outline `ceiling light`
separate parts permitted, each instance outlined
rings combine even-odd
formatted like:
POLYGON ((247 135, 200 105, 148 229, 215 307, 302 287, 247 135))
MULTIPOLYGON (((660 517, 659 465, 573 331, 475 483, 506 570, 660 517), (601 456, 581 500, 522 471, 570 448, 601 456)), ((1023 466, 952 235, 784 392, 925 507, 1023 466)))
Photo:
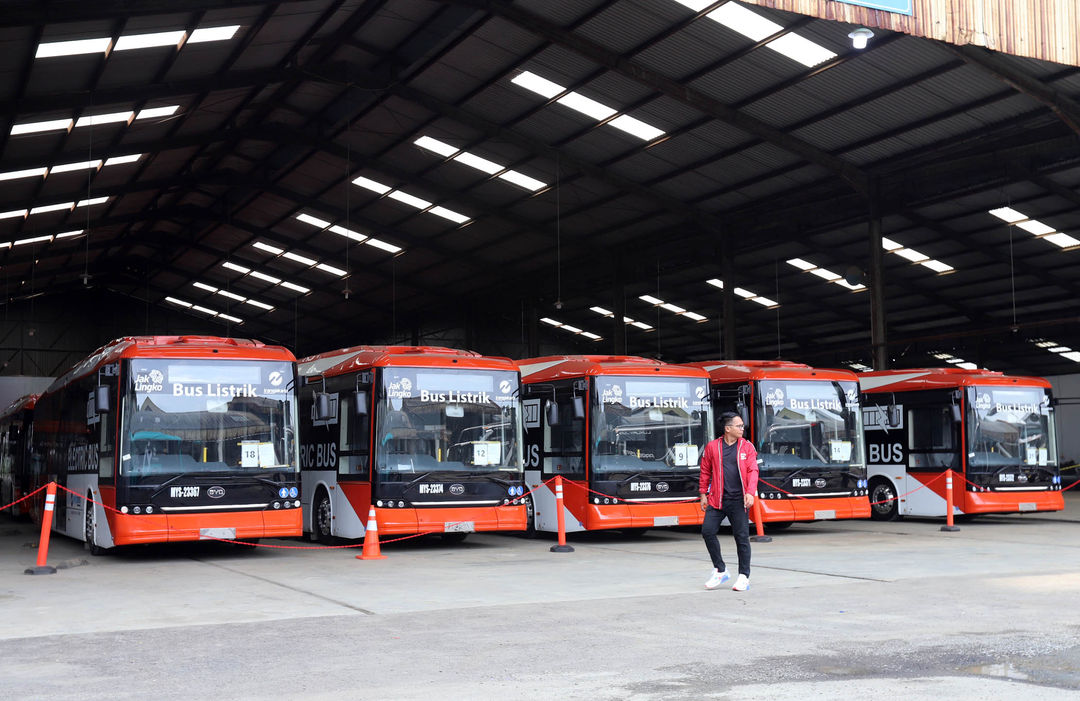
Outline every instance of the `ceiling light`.
POLYGON ((653 328, 652 326, 646 323, 638 321, 634 321, 630 324, 643 330, 652 330, 653 328))
POLYGON ((48 170, 47 166, 16 171, 12 171, 0 173, 0 181, 12 180, 30 177, 44 176, 48 170))
POLYGON ((435 206, 430 209, 429 213, 439 216, 459 224, 470 221, 470 217, 441 206, 435 206))
POLYGON ((750 301, 752 301, 766 307, 772 307, 779 306, 779 303, 767 298, 760 296, 752 297, 750 301))
POLYGON ((841 279, 841 276, 829 270, 822 268, 815 268, 807 272, 829 281, 841 279))
POLYGON ((804 271, 809 271, 815 268, 815 265, 804 260, 799 258, 795 258, 785 261, 789 264, 804 271))
POLYGON ((356 185, 383 195, 391 191, 392 188, 365 177, 361 176, 354 179, 352 182, 356 185))
POLYGON ((309 266, 315 266, 318 261, 290 251, 286 251, 281 254, 284 258, 309 266))
POLYGON ((989 210, 990 214, 1009 223, 1013 223, 1028 219, 1027 215, 1023 214, 1016 210, 1009 207, 996 208, 998 209, 989 210))
POLYGON ((166 297, 165 301, 173 304, 187 308, 194 307, 191 303, 175 298, 171 297, 166 297))
POLYGON ((646 141, 651 141, 656 139, 665 134, 664 130, 659 129, 626 114, 622 114, 609 122, 610 126, 614 127, 646 141))
POLYGON ((90 161, 75 163, 71 163, 54 166, 50 169, 50 174, 54 174, 75 171, 90 169, 96 169, 102 166, 102 160, 93 160, 95 161, 90 161))
POLYGON ((45 235, 13 241, 13 244, 15 246, 45 242, 53 240, 51 235, 45 235))
POLYGON ((0 212, 0 220, 5 219, 21 217, 25 217, 29 211, 26 209, 22 209, 20 210, 14 210, 6 212, 0 212))
POLYGON ((100 196, 102 197, 93 198, 79 201, 75 206, 77 207, 92 206, 105 203, 109 200, 109 196, 100 196))
POLYGON ((232 38, 240 27, 240 25, 230 25, 226 26, 199 28, 193 31, 186 43, 189 44, 227 40, 232 38))
POLYGON ((1037 220, 1029 220, 1015 224, 1020 228, 1025 230, 1037 236, 1040 236, 1053 233, 1057 230, 1037 220))
POLYGON ((562 323, 548 317, 544 317, 539 320, 545 323, 558 327, 562 327, 562 323))
POLYGON ((454 157, 455 160, 464 164, 491 175, 504 169, 504 167, 489 160, 467 152, 463 152, 454 157))
POLYGON ((74 204, 73 202, 67 202, 63 203, 60 203, 49 205, 35 207, 30 210, 29 214, 31 215, 63 210, 69 210, 73 208, 74 204))
POLYGON ((317 263, 315 267, 319 269, 334 275, 341 277, 347 276, 347 271, 335 267, 325 263, 317 263))
POLYGON ((1080 363, 1080 352, 1075 351, 1061 354, 1061 356, 1073 361, 1080 363))
POLYGON ((228 261, 226 261, 221 264, 226 268, 244 274, 251 272, 249 268, 235 264, 228 261))
POLYGON ((65 119, 51 120, 37 122, 16 124, 11 127, 10 135, 15 135, 35 133, 50 131, 67 130, 72 127, 74 121, 70 118, 65 119))
POLYGON ((886 237, 882 237, 882 246, 885 250, 890 251, 894 251, 903 248, 903 245, 896 242, 886 237))
POLYGON ((249 299, 244 300, 244 303, 269 311, 274 309, 274 307, 270 305, 254 300, 249 298, 249 299))
POLYGON ((338 225, 329 226, 329 230, 334 233, 338 234, 356 242, 364 242, 370 237, 338 225))
POLYGON ((638 298, 650 304, 657 305, 664 304, 663 300, 657 298, 650 295, 640 295, 638 298))
POLYGON ((613 317, 614 313, 601 307, 597 306, 592 306, 594 307, 590 307, 590 310, 595 312, 598 314, 609 317, 613 317))
POLYGON ((111 37, 101 37, 88 39, 43 43, 39 44, 35 54, 35 58, 44 58, 107 52, 112 41, 111 37))
POLYGON ((294 291, 302 294, 306 294, 310 292, 310 288, 305 287, 288 281, 283 281, 279 283, 281 286, 294 291))
POLYGON ((1071 351, 1072 349, 1066 346, 1057 346, 1049 348, 1049 352, 1056 353, 1062 353, 1071 351))
POLYGON ((839 279, 830 281, 853 291, 857 291, 865 289, 865 285, 859 283, 853 284, 843 279, 839 279))
POLYGON ((702 322, 707 320, 707 317, 691 311, 687 311, 682 314, 692 320, 698 322, 702 322))
POLYGON ((1061 233, 1055 233, 1043 237, 1041 240, 1046 240, 1062 248, 1069 248, 1075 246, 1080 245, 1080 240, 1077 239, 1067 234, 1061 233))
POLYGON ((275 255, 281 255, 285 250, 262 242, 255 242, 253 245, 254 247, 271 253, 275 255))
POLYGON ((937 260, 932 259, 920 263, 924 266, 938 273, 948 272, 954 270, 954 267, 937 260))
POLYGON ((275 284, 281 284, 282 280, 274 276, 254 270, 249 273, 251 276, 261 280, 275 284))
POLYGON ((519 186, 531 191, 535 191, 548 186, 541 181, 514 170, 508 170, 498 176, 498 177, 519 186))
POLYGON ((365 244, 393 253, 397 253, 403 250, 401 247, 385 242, 372 237, 364 241, 365 244))
POLYGON ((664 302, 659 305, 660 307, 677 314, 683 314, 687 310, 683 308, 673 304, 664 302))
POLYGON ((599 335, 591 332, 583 331, 580 335, 584 336, 592 340, 596 341, 601 340, 602 337, 599 335))
POLYGON ((423 148, 427 149, 445 157, 449 157, 457 153, 460 149, 443 142, 427 136, 423 136, 414 141, 414 144, 423 148))
POLYGON ((756 294, 745 289, 740 287, 736 287, 733 291, 736 295, 745 299, 752 298, 756 294))
POLYGON ((868 28, 860 27, 848 34, 848 36, 852 41, 853 48, 857 50, 861 50, 866 48, 869 40, 874 36, 874 32, 868 28))
POLYGON ((129 111, 104 114, 81 116, 75 124, 75 128, 100 125, 120 122, 127 123, 134 117, 134 111, 129 111))
POLYGON ((114 51, 120 51, 169 46, 178 46, 186 35, 186 30, 176 30, 163 32, 121 36, 114 47, 114 51))
POLYGON ((430 207, 432 203, 423 199, 409 194, 399 190, 393 190, 386 196, 393 199, 422 210, 430 207))
POLYGON ((513 78, 511 82, 545 97, 549 99, 565 91, 565 88, 553 82, 543 78, 531 72, 526 71, 513 78))
POLYGON ((706 280, 706 283, 711 285, 720 289, 724 288, 723 282, 720 279, 712 279, 706 280))
POLYGON ((170 116, 174 114, 179 109, 179 105, 170 105, 140 110, 136 116, 136 120, 140 120, 154 118, 170 116))
POLYGON ((330 222, 326 221, 304 213, 296 215, 297 220, 316 226, 321 229, 324 229, 330 226, 330 222))
POLYGON ((906 248, 894 251, 894 253, 908 260, 916 263, 920 263, 929 260, 928 256, 912 249, 906 248))

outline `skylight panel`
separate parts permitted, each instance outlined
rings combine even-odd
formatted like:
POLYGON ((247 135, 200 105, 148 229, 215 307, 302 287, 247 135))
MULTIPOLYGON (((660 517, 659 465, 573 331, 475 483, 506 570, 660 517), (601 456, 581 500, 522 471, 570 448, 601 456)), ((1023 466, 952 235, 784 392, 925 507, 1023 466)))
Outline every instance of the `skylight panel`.
POLYGON ((799 258, 787 259, 787 263, 803 271, 809 271, 815 268, 815 265, 804 260, 799 258))
POLYGON ((745 299, 751 298, 756 295, 752 292, 741 287, 737 287, 732 291, 737 295, 745 299))
POLYGON ((165 106, 143 109, 139 111, 136 117, 136 120, 140 120, 154 118, 171 116, 179 110, 179 105, 168 105, 170 106, 165 106))
POLYGON ((565 91, 564 87, 530 72, 526 71, 513 78, 511 82, 549 99, 565 91))
POLYGON ((74 237, 82 235, 85 232, 81 229, 57 234, 53 238, 57 240, 61 239, 74 237))
POLYGON ((99 53, 105 53, 109 48, 112 41, 111 37, 101 37, 97 38, 41 43, 37 47, 35 58, 44 58, 99 53))
POLYGON ((865 285, 859 283, 853 284, 843 279, 830 281, 853 291, 857 291, 865 289, 865 285))
POLYGON ((109 200, 109 196, 100 196, 102 197, 93 198, 79 201, 75 206, 77 207, 93 206, 105 203, 109 200))
POLYGON ((539 319, 544 323, 558 327, 562 326, 562 323, 555 320, 547 317, 542 317, 544 318, 539 319))
POLYGON ((938 273, 942 273, 954 270, 953 267, 938 260, 931 259, 931 260, 924 261, 920 264, 938 273))
POLYGON ((186 308, 190 308, 194 306, 190 303, 173 297, 166 297, 165 301, 175 305, 180 306, 186 308))
POLYGON ((246 299, 243 303, 268 311, 275 309, 273 306, 251 299, 246 299))
POLYGON ((334 233, 338 234, 356 242, 364 242, 368 240, 368 236, 354 231, 338 225, 329 226, 329 230, 334 233))
POLYGON ((729 2, 706 15, 711 19, 757 42, 783 30, 782 26, 740 5, 736 2, 729 2))
POLYGON ((392 188, 365 177, 361 176, 356 178, 352 182, 357 186, 376 192, 377 194, 384 195, 391 192, 392 188))
POLYGON ((624 114, 617 117, 609 122, 610 126, 614 127, 646 141, 652 141, 664 135, 664 131, 628 115, 624 114))
POLYGON ((650 295, 640 295, 638 298, 650 304, 654 305, 658 305, 663 304, 663 300, 657 298, 650 295))
POLYGON ((434 206, 429 211, 429 213, 439 216, 459 224, 470 221, 470 217, 441 206, 434 206))
POLYGON ((269 282, 273 284, 278 285, 282 283, 281 279, 271 275, 257 271, 252 270, 249 274, 251 276, 264 281, 269 282))
POLYGON ((17 246, 45 242, 49 242, 54 238, 50 235, 43 235, 14 241, 12 245, 17 246))
POLYGON ((363 242, 366 244, 391 253, 397 253, 403 250, 401 247, 382 241, 373 237, 372 237, 363 242))
POLYGON ((113 50, 120 51, 169 46, 179 47, 180 43, 186 35, 186 30, 176 30, 172 31, 120 36, 113 50))
POLYGON ((967 362, 961 362, 957 363, 957 367, 965 369, 974 370, 979 368, 975 363, 967 362))
POLYGON ((616 110, 588 97, 573 91, 559 98, 557 102, 593 118, 598 121, 602 121, 618 113, 616 110))
POLYGON ((494 174, 504 169, 504 167, 489 160, 468 152, 461 152, 453 159, 490 175, 494 174))
POLYGON ((614 313, 604 308, 598 306, 594 306, 589 308, 596 313, 604 316, 613 317, 614 313))
POLYGON ((1067 234, 1061 233, 1053 233, 1042 238, 1062 248, 1069 248, 1075 246, 1080 245, 1080 240, 1077 239, 1067 234))
POLYGON ((1032 219, 1027 221, 1018 222, 1016 226, 1037 236, 1040 236, 1053 233, 1057 230, 1037 220, 1032 219))
POLYGON ((649 295, 642 295, 638 298, 650 304, 661 307, 678 315, 687 316, 697 321, 703 321, 707 319, 701 315, 691 312, 679 306, 649 295), (693 314, 692 318, 689 314, 693 314))
POLYGON ((18 124, 13 125, 9 135, 16 135, 36 133, 51 131, 69 130, 73 125, 74 121, 69 117, 64 119, 50 120, 18 124))
POLYGON ((852 291, 860 291, 865 289, 865 285, 849 283, 836 273, 830 270, 818 267, 812 263, 800 258, 787 259, 787 263, 795 267, 804 272, 808 272, 827 281, 844 287, 852 291))
POLYGON ((244 274, 251 272, 249 268, 236 264, 227 261, 222 264, 225 268, 244 274))
POLYGON ((106 167, 131 163, 136 162, 144 155, 142 154, 131 154, 129 155, 113 157, 106 160, 104 164, 106 167))
POLYGON ((165 297, 165 302, 193 311, 197 311, 213 318, 220 318, 238 324, 243 323, 243 320, 237 317, 202 306, 173 297, 169 296, 165 297))
POLYGON ((768 43, 767 48, 774 50, 808 67, 812 67, 835 58, 837 54, 796 33, 791 32, 768 43))
POLYGON ((28 209, 23 209, 19 210, 14 210, 6 212, 0 212, 0 220, 5 219, 21 217, 25 217, 28 213, 28 209))
POLYGON ((317 227, 321 229, 325 229, 359 243, 363 243, 394 254, 401 252, 403 248, 390 243, 373 238, 348 229, 339 225, 331 225, 329 222, 307 214, 300 214, 295 217, 299 220, 317 227))
POLYGON ((315 267, 319 269, 339 277, 343 277, 347 275, 347 271, 330 265, 325 263, 317 263, 315 267))
POLYGON ((284 253, 284 249, 280 248, 261 242, 255 242, 253 245, 254 247, 271 253, 275 255, 280 255, 284 253))
POLYGON ((779 304, 773 300, 760 296, 756 296, 749 300, 766 307, 772 307, 779 306, 779 304))
POLYGON ((331 226, 330 222, 320 219, 306 213, 302 213, 295 216, 298 220, 317 227, 321 229, 325 229, 331 226))
POLYGON ((715 4, 716 0, 674 0, 696 12, 699 12, 709 6, 715 4))
POLYGON ((68 172, 91 169, 96 169, 102 166, 102 160, 97 160, 65 164, 54 166, 50 169, 50 174, 54 174, 68 172))
POLYGON ((1015 223, 1029 218, 1027 216, 1010 207, 997 208, 989 211, 990 214, 1009 223, 1015 223))
POLYGON ((808 271, 812 274, 831 282, 835 280, 841 279, 841 276, 836 273, 824 268, 815 268, 808 271))
POLYGON ((44 176, 49 169, 45 167, 41 167, 15 171, 0 173, 0 181, 19 179, 31 177, 35 177, 44 176))
POLYGON ((115 123, 128 123, 134 116, 134 111, 128 111, 111 113, 94 115, 85 115, 79 118, 75 123, 75 128, 108 124, 115 123))
POLYGON ((1050 348, 1049 347, 1049 351, 1053 353, 1060 353, 1069 352, 1073 350, 1066 346, 1055 346, 1050 348))
POLYGON ((434 152, 445 157, 450 157, 457 153, 460 149, 451 145, 433 138, 425 135, 414 141, 414 144, 420 147, 434 152))
POLYGON ((872 370, 872 368, 866 365, 856 361, 850 361, 848 362, 844 363, 857 372, 868 372, 872 370))
POLYGON ((69 210, 74 207, 74 202, 66 202, 64 203, 60 203, 35 207, 30 210, 29 214, 31 215, 56 211, 69 210))
POLYGON ((432 206, 431 202, 404 192, 400 190, 393 190, 386 196, 390 198, 422 210, 432 206))
POLYGON ((579 334, 595 341, 601 340, 602 337, 597 334, 591 332, 583 331, 579 334))
POLYGON ((237 301, 243 302, 248 299, 242 295, 231 292, 232 291, 214 289, 216 290, 213 291, 221 295, 237 301))
POLYGON ((575 334, 584 336, 594 341, 601 340, 601 336, 597 334, 583 330, 575 326, 558 321, 549 317, 542 317, 540 321, 555 327, 575 334))
POLYGON ((207 27, 201 27, 194 30, 188 39, 187 44, 201 43, 228 40, 232 38, 240 28, 240 25, 227 25, 229 26, 207 27))
POLYGON ((683 314, 688 310, 673 304, 664 302, 659 305, 660 307, 677 314, 683 314))
POLYGON ((583 330, 579 328, 565 323, 560 327, 573 333, 580 334, 583 330))
POLYGON ((912 249, 906 248, 895 250, 895 254, 915 263, 919 263, 929 260, 928 256, 912 249))
POLYGON ((514 170, 508 170, 498 176, 498 177, 530 191, 536 191, 548 186, 547 184, 541 181, 514 170))
POLYGON ((882 237, 882 246, 885 250, 890 252, 895 251, 904 247, 903 245, 896 242, 886 237, 882 237))
MULTIPOLYGON (((194 287, 216 294, 241 303, 247 303, 268 311, 275 308, 270 305, 250 299, 242 295, 201 282, 197 281, 192 283, 194 287)), ((218 315, 235 321, 235 317, 229 317, 223 313, 218 315)))
POLYGON ((283 281, 279 283, 281 286, 294 291, 302 294, 306 294, 310 292, 310 288, 305 287, 288 281, 283 281))
POLYGON ((1058 345, 1056 342, 1043 340, 1044 341, 1039 341, 1035 342, 1035 345, 1040 348, 1049 348, 1054 347, 1058 345))
POLYGON ((285 251, 281 256, 285 258, 308 266, 315 266, 318 261, 290 251, 285 251))
POLYGON ((683 315, 692 320, 698 322, 706 321, 708 319, 706 317, 695 312, 689 311, 684 311, 683 315))
POLYGON ((638 321, 629 322, 634 326, 643 330, 652 330, 653 328, 652 326, 646 323, 638 321))

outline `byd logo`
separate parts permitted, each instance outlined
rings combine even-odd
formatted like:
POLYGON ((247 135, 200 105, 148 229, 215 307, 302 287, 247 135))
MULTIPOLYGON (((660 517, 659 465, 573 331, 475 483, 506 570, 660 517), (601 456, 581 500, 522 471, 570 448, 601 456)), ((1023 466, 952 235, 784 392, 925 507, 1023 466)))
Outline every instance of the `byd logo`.
POLYGON ((215 499, 222 498, 225 494, 225 489, 220 486, 212 486, 205 491, 208 497, 215 499))

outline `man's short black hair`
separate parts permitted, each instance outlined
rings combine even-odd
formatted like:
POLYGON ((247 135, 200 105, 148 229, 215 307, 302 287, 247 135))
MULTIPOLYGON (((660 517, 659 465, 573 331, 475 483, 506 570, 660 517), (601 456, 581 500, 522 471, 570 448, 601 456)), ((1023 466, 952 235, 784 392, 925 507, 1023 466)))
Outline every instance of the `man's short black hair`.
POLYGON ((739 418, 739 414, 735 412, 728 411, 721 414, 721 426, 724 428, 728 427, 731 423, 734 418, 739 418))

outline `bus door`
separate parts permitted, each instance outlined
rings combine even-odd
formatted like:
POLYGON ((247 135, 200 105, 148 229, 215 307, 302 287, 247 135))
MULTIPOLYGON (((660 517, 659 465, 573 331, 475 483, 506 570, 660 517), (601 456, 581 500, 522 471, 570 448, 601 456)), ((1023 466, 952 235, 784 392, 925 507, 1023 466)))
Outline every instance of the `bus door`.
MULTIPOLYGON (((535 487, 560 474, 565 482, 573 479, 583 485, 587 484, 585 466, 585 427, 583 405, 586 394, 581 387, 584 380, 579 379, 529 385, 526 416, 529 443, 526 453, 528 489, 535 489, 532 494, 536 530, 557 531, 557 517, 554 485, 535 487)), ((583 508, 574 510, 583 515, 587 496, 579 487, 565 485, 564 498, 567 504, 580 503, 583 508)), ((568 510, 564 515, 566 531, 585 530, 585 524, 568 510)))
MULTIPOLYGON (((964 494, 960 450, 960 436, 961 414, 958 399, 952 390, 912 393, 905 398, 908 474, 911 479, 907 491, 929 484, 947 469, 956 470, 958 474, 954 482, 954 494, 964 494)), ((944 481, 939 479, 929 487, 914 492, 907 497, 901 512, 913 515, 940 515, 945 512, 944 481)), ((963 499, 957 499, 955 503, 962 504, 963 499)))

